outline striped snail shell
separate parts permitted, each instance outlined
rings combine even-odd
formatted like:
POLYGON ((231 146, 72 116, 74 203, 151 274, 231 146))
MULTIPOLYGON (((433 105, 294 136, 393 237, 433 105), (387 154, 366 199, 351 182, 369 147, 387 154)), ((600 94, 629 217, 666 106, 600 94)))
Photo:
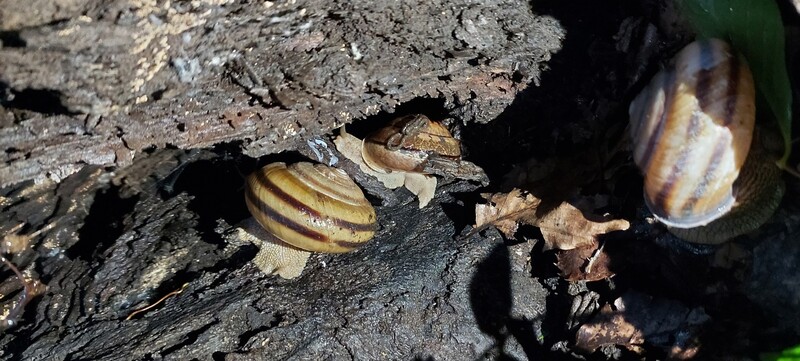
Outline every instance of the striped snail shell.
POLYGON ((245 195, 248 210, 264 229, 287 244, 303 250, 314 252, 337 253, 349 252, 371 239, 377 228, 375 210, 366 199, 362 191, 344 171, 320 164, 313 164, 306 162, 296 163, 288 166, 284 163, 278 162, 266 166, 247 177, 245 195))
POLYGON ((753 141, 755 129, 755 91, 752 75, 746 62, 726 42, 716 39, 694 41, 679 52, 668 67, 657 74, 646 88, 634 99, 629 109, 635 162, 644 174, 644 193, 645 203, 657 219, 668 226, 671 232, 690 242, 715 244, 754 230, 769 218, 780 201, 784 189, 780 171, 758 142, 753 141))
POLYGON ((432 121, 424 115, 415 114, 401 117, 394 120, 387 126, 371 134, 364 139, 362 149, 362 156, 366 164, 375 170, 387 173, 395 170, 400 171, 422 173, 430 173, 427 168, 432 158, 444 158, 456 162, 460 160, 461 154, 460 144, 442 124, 432 121))

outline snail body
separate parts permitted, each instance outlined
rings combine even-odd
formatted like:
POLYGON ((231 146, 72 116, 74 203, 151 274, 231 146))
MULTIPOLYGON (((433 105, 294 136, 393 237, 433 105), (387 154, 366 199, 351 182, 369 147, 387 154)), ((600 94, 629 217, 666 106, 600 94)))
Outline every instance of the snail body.
POLYGON ((634 100, 629 108, 631 136, 634 143, 634 160, 644 175, 644 193, 645 203, 657 219, 669 227, 671 232, 691 242, 716 244, 753 230, 762 224, 773 213, 783 194, 783 185, 780 171, 758 141, 754 142, 755 126, 755 91, 752 75, 746 62, 724 41, 711 39, 693 42, 678 53, 669 67, 658 73, 651 82, 634 100))
MULTIPOLYGON (((373 237, 377 227, 375 210, 366 199, 362 191, 344 171, 323 165, 304 162, 288 165, 279 162, 267 165, 246 178, 245 198, 248 209, 256 221, 268 234, 279 240, 270 242, 279 246, 279 250, 265 251, 262 245, 262 260, 266 251, 272 258, 283 258, 287 248, 311 252, 340 253, 352 251, 362 245, 373 237)), ((280 267, 260 265, 261 269, 280 267)))

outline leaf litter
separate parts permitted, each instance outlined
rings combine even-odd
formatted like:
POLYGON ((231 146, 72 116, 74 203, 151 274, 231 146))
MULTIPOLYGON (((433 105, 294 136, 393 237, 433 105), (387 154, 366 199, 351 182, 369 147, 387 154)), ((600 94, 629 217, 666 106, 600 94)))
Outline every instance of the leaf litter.
MULTIPOLYGON (((553 251, 559 275, 568 282, 591 282, 609 279, 619 270, 612 266, 611 251, 623 266, 631 262, 628 257, 647 264, 663 263, 653 243, 629 243, 624 240, 603 236, 613 232, 630 230, 632 224, 627 220, 598 215, 598 210, 608 207, 611 202, 608 194, 580 195, 578 191, 594 180, 592 174, 596 170, 590 163, 579 167, 574 161, 555 161, 555 165, 534 168, 533 182, 529 171, 519 178, 524 180, 508 187, 508 193, 482 194, 486 202, 476 205, 475 227, 464 238, 469 237, 493 226, 507 238, 514 239, 521 225, 531 225, 540 229, 544 243, 543 251, 553 251), (641 246, 652 251, 644 254, 635 253, 641 246)), ((645 343, 662 348, 671 360, 684 360, 693 358, 700 351, 700 343, 697 337, 702 326, 710 319, 701 307, 689 308, 681 302, 628 290, 621 297, 615 296, 585 323, 578 328, 574 341, 578 349, 591 353, 602 347, 621 347, 635 353, 641 352, 645 343)))
POLYGON ((677 301, 653 297, 633 291, 628 291, 612 303, 605 305, 593 319, 579 328, 576 338, 576 347, 590 353, 602 346, 611 345, 622 346, 634 352, 640 353, 645 340, 649 343, 666 349, 669 360, 688 360, 696 356, 700 346, 695 337, 699 328, 711 318, 700 308, 689 308, 677 301))

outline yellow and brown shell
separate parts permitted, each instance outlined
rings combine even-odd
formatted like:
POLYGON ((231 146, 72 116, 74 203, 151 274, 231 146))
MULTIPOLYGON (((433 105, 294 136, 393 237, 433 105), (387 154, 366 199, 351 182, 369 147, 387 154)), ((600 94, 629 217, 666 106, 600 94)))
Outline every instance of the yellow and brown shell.
POLYGON ((755 93, 752 75, 746 62, 733 51, 728 43, 716 39, 694 41, 678 53, 670 66, 656 75, 649 85, 632 103, 629 110, 631 122, 631 135, 634 141, 634 160, 644 174, 646 204, 660 221, 671 227, 688 228, 705 225, 725 215, 737 202, 737 179, 750 150, 753 137, 755 116, 755 93))
POLYGON ((247 206, 253 216, 263 228, 281 240, 292 246, 308 251, 316 252, 339 253, 351 251, 372 238, 377 228, 376 215, 375 211, 355 182, 342 170, 323 165, 304 162, 288 165, 278 162, 266 166, 247 177, 245 195, 247 206))

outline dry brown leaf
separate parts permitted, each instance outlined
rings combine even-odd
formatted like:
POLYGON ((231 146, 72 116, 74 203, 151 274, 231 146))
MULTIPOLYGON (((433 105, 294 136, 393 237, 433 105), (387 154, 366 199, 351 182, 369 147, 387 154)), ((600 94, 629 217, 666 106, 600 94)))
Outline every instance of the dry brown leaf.
MULTIPOLYGON (((540 228, 545 242, 544 250, 555 249, 567 250, 590 245, 595 241, 597 235, 619 230, 627 230, 631 224, 624 220, 594 221, 587 219, 583 212, 566 202, 542 215, 537 214, 537 209, 541 203, 540 199, 528 193, 523 194, 518 188, 506 194, 499 193, 487 198, 490 204, 476 204, 476 229, 489 225, 495 226, 507 237, 512 238, 520 223, 536 226, 540 228)), ((590 215, 594 220, 600 217, 590 215)))
MULTIPOLYGON (((598 235, 620 230, 627 230, 630 226, 629 222, 625 220, 595 221, 589 220, 582 211, 567 202, 562 202, 559 206, 537 220, 530 224, 540 227, 545 243, 544 250, 555 249, 568 250, 583 246, 591 245, 595 240, 598 235)), ((592 215, 590 216, 595 219, 600 217, 592 215)))
POLYGON ((369 167, 364 161, 361 155, 362 140, 348 133, 343 128, 341 132, 334 140, 337 150, 346 158, 352 161, 358 165, 361 171, 374 177, 381 181, 386 188, 391 189, 395 189, 403 186, 418 198, 420 209, 428 204, 433 197, 437 183, 437 180, 435 176, 413 173, 402 172, 398 171, 389 173, 379 172, 369 167))
POLYGON ((514 189, 507 194, 499 193, 491 195, 482 195, 490 202, 487 204, 476 204, 476 229, 481 229, 488 225, 494 226, 504 234, 507 238, 512 238, 516 232, 519 220, 534 215, 541 201, 537 198, 530 194, 523 195, 519 189, 514 189))
POLYGON ((556 254, 557 260, 556 264, 561 272, 562 277, 569 281, 595 281, 605 279, 615 275, 609 268, 610 264, 610 258, 598 241, 594 241, 592 244, 570 250, 560 251, 556 254))

